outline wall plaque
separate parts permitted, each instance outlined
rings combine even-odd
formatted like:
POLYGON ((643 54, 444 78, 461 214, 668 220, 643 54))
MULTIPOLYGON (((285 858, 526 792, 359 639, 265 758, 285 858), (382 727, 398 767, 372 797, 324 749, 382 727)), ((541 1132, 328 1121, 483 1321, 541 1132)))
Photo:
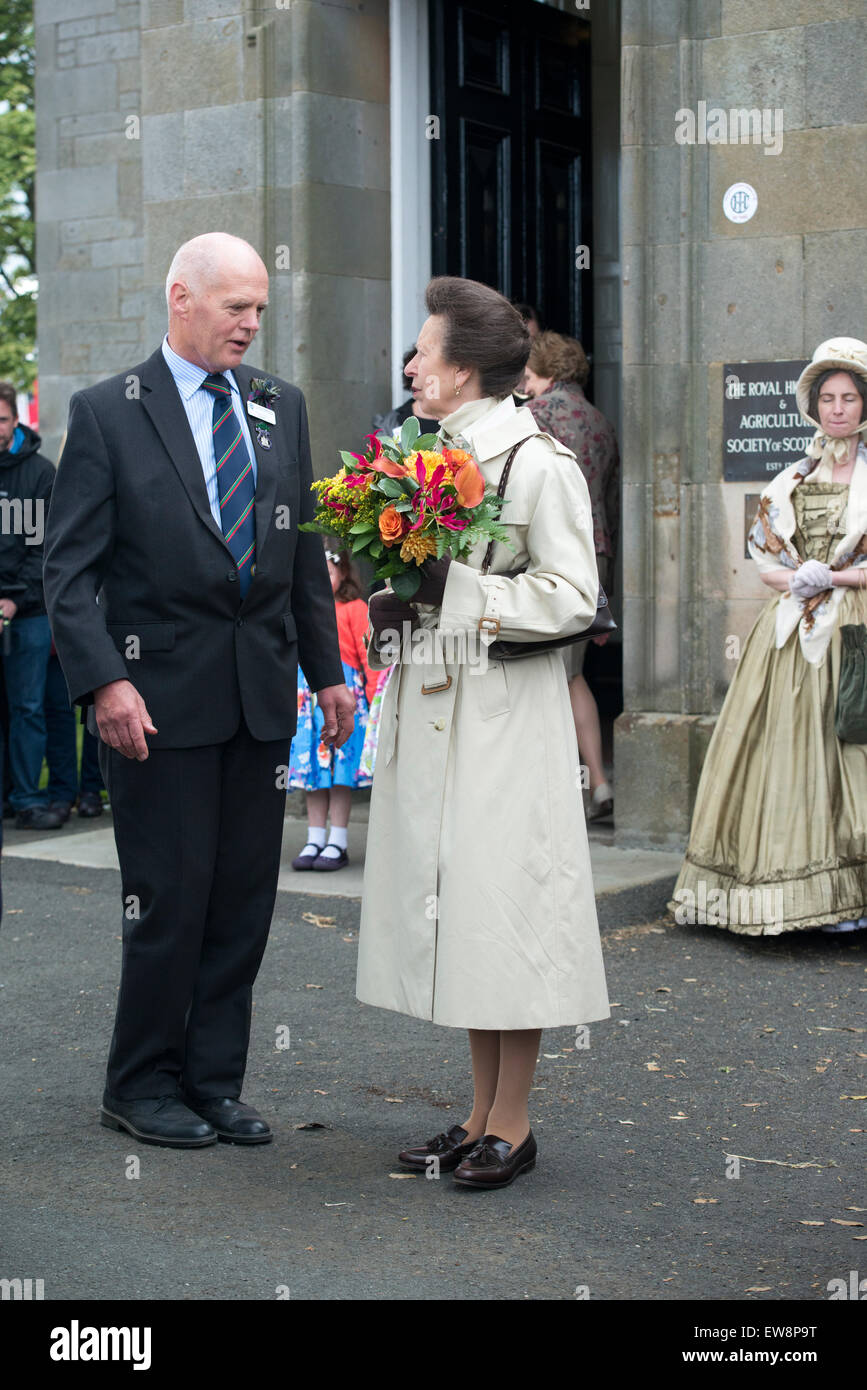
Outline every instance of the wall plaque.
POLYGON ((724 364, 723 441, 723 476, 726 481, 768 480, 781 470, 804 456, 815 431, 801 416, 795 398, 795 383, 808 362, 804 359, 778 362, 724 364))

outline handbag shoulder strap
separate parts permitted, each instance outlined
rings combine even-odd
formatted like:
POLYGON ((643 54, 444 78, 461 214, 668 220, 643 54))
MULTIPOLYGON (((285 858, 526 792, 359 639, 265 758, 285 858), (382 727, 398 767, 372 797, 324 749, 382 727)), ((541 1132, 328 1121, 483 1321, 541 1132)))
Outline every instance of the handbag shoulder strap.
MULTIPOLYGON (((506 488, 513 461, 517 452, 524 443, 536 436, 530 435, 517 442, 509 453, 502 470, 497 489, 497 498, 504 499, 506 488)), ((487 574, 492 560, 495 543, 493 539, 488 543, 481 569, 481 574, 487 574)))

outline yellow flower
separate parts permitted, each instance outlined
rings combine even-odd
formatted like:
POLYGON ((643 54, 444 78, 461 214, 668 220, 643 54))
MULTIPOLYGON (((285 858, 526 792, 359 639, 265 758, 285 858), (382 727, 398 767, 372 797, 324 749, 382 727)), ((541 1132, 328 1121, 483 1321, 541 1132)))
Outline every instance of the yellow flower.
POLYGON ((441 453, 434 451, 427 450, 419 452, 425 469, 426 481, 429 481, 435 469, 441 465, 445 465, 446 473, 445 478, 450 480, 452 472, 448 462, 441 453))
POLYGON ((412 559, 419 566, 428 558, 436 555, 436 542, 429 536, 423 536, 417 532, 409 534, 403 541, 400 550, 400 559, 407 563, 412 559))

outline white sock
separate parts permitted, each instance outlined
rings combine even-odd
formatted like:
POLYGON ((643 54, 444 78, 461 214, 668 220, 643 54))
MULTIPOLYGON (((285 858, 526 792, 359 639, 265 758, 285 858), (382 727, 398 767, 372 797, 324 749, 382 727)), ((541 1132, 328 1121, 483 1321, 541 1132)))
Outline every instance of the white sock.
POLYGON ((348 828, 344 827, 336 827, 332 825, 328 839, 328 844, 344 850, 348 848, 348 828))
POLYGON ((325 846, 326 840, 326 831, 325 827, 313 826, 308 824, 307 837, 307 843, 302 851, 300 856, 312 857, 325 846), (316 846, 316 850, 310 848, 310 846, 316 846))

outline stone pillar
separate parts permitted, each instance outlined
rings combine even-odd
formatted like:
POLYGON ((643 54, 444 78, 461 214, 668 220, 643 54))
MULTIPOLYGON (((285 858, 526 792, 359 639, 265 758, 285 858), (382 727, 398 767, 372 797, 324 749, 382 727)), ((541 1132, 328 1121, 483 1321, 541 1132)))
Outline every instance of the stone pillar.
POLYGON ((289 266, 272 274, 273 310, 269 309, 269 365, 304 389, 309 411, 316 473, 331 473, 339 465, 338 448, 358 448, 372 427, 371 415, 390 405, 390 282, 389 38, 388 0, 368 0, 363 4, 294 0, 264 25, 265 164, 266 182, 264 244, 275 259, 288 250, 289 266))
POLYGON ((235 0, 151 0, 146 6, 142 36, 143 184, 149 338, 154 345, 165 328, 164 279, 173 252, 183 240, 208 230, 224 230, 248 239, 259 249, 271 275, 270 303, 249 360, 301 386, 308 401, 316 471, 323 473, 338 465, 337 447, 353 447, 370 428, 370 414, 388 404, 389 293, 388 26, 386 0, 359 5, 301 1, 252 9, 235 0))
POLYGON ((204 231, 223 230, 245 237, 261 251, 271 276, 271 300, 250 361, 299 384, 308 398, 317 472, 336 467, 338 446, 353 447, 370 428, 370 416, 389 402, 389 93, 387 0, 275 0, 135 0, 36 0, 37 76, 39 337, 41 410, 47 450, 56 453, 72 392, 140 361, 157 347, 166 325, 164 282, 172 255, 181 242, 204 231))
POLYGON ((867 146, 867 104, 863 58, 867 27, 862 6, 847 0, 764 0, 624 0, 622 89, 624 365, 624 713, 615 726, 617 842, 684 846, 703 754, 734 669, 732 654, 769 598, 744 552, 744 496, 761 484, 722 482, 722 363, 807 358, 821 340, 833 334, 863 336, 865 315, 863 272, 867 219, 860 152, 867 146), (700 99, 710 107, 783 108, 785 133, 782 153, 767 156, 762 145, 677 145, 675 111, 696 108, 700 99), (721 210, 724 190, 739 179, 756 187, 760 206, 751 221, 737 226, 721 210))
POLYGON ((145 344, 143 302, 143 250, 140 187, 141 143, 137 126, 127 118, 140 110, 140 5, 119 0, 35 0, 37 138, 37 242, 40 429, 46 454, 55 459, 66 422, 68 399, 73 392, 140 359, 145 344))

